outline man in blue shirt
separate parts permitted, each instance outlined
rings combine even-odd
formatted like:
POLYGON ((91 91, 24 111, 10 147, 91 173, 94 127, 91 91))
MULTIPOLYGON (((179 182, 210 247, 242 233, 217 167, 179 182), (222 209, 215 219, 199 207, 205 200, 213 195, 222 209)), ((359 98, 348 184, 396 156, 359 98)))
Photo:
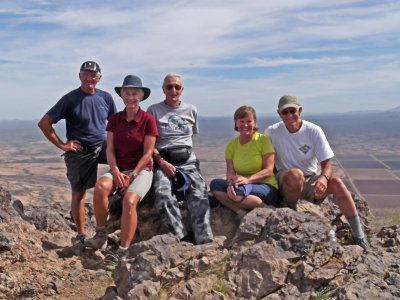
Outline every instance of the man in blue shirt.
POLYGON ((42 118, 39 122, 38 125, 47 139, 57 147, 64 151, 64 158, 67 169, 67 177, 71 184, 72 194, 71 212, 77 228, 78 235, 73 240, 73 244, 77 242, 83 242, 85 238, 85 217, 84 202, 87 189, 91 188, 95 185, 97 178, 97 167, 98 163, 107 163, 106 158, 106 132, 105 130, 108 118, 111 114, 116 113, 116 107, 111 95, 104 91, 95 88, 96 84, 101 80, 101 71, 99 66, 96 62, 90 61, 85 61, 80 68, 79 77, 81 83, 80 87, 63 96, 42 118), (56 123, 61 119, 65 119, 67 140, 66 142, 59 138, 52 125, 56 123))

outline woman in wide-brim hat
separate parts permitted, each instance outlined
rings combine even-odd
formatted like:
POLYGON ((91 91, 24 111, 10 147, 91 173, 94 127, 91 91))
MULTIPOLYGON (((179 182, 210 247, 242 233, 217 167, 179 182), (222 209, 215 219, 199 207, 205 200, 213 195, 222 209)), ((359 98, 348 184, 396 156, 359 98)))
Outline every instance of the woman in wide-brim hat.
POLYGON ((126 109, 111 116, 107 126, 107 158, 110 170, 100 178, 95 187, 94 196, 94 208, 97 226, 95 236, 85 242, 86 246, 97 249, 104 247, 107 241, 106 222, 108 214, 108 198, 117 188, 123 196, 121 223, 120 252, 122 253, 130 244, 136 231, 137 223, 137 205, 144 197, 150 188, 153 176, 151 159, 158 131, 154 117, 140 108, 139 103, 150 96, 150 89, 143 86, 140 77, 133 75, 127 75, 124 80, 122 86, 115 87, 116 93, 122 98, 126 109))

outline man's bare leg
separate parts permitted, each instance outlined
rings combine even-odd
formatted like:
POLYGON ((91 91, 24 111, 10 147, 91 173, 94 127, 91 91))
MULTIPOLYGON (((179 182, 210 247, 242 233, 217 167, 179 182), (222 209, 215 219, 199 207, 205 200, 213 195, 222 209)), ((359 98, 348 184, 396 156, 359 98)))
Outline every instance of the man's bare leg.
POLYGON ((300 198, 302 193, 304 181, 305 181, 304 175, 302 171, 298 169, 291 169, 287 171, 282 175, 281 184, 281 188, 282 186, 284 200, 287 206, 292 209, 296 210, 297 202, 300 198))
POLYGON ((72 191, 72 195, 71 210, 72 216, 77 229, 78 234, 85 234, 85 211, 84 204, 86 193, 86 191, 72 191))

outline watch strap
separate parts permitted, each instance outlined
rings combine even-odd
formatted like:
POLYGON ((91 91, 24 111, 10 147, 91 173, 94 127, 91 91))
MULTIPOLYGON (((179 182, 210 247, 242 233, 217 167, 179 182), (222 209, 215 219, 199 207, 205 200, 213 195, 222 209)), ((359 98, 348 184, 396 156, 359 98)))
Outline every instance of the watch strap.
POLYGON ((328 175, 326 174, 322 174, 321 176, 325 177, 328 182, 329 182, 330 179, 328 175))

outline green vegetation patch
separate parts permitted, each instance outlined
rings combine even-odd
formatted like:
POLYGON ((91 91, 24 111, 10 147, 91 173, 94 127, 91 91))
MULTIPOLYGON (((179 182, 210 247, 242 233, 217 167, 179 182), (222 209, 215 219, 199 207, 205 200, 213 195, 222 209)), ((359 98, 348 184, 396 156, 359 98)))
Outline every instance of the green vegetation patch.
POLYGON ((331 287, 327 286, 328 287, 323 287, 320 291, 318 295, 312 298, 312 300, 324 300, 328 299, 336 292, 338 288, 331 287))

